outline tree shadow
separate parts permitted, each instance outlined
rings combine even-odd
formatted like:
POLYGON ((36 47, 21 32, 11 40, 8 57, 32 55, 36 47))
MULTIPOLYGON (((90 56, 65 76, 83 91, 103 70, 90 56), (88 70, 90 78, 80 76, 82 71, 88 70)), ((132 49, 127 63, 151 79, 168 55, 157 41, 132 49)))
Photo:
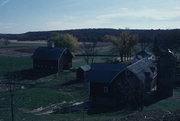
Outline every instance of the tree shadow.
POLYGON ((172 96, 171 94, 171 90, 170 93, 160 93, 157 91, 153 91, 155 92, 152 92, 146 95, 144 99, 144 106, 149 106, 158 102, 164 99, 166 99, 172 96))
POLYGON ((91 115, 105 113, 110 113, 118 111, 122 111, 123 109, 118 108, 106 107, 94 107, 90 108, 87 112, 88 115, 91 115))
POLYGON ((84 102, 77 104, 62 108, 63 109, 58 109, 54 110, 54 112, 52 113, 57 114, 63 114, 75 112, 79 111, 83 111, 88 115, 92 115, 106 113, 115 113, 122 114, 124 115, 129 114, 133 112, 133 110, 128 110, 125 108, 120 108, 104 107, 93 107, 90 102, 84 102))
POLYGON ((59 85, 62 86, 67 86, 75 84, 81 83, 83 82, 75 79, 74 79, 72 80, 71 80, 62 84, 59 85))
POLYGON ((48 76, 55 73, 56 72, 51 72, 43 71, 35 70, 31 68, 32 69, 28 69, 19 71, 10 72, 5 74, 4 77, 7 79, 15 80, 19 81, 28 80, 36 80, 43 77, 48 76))

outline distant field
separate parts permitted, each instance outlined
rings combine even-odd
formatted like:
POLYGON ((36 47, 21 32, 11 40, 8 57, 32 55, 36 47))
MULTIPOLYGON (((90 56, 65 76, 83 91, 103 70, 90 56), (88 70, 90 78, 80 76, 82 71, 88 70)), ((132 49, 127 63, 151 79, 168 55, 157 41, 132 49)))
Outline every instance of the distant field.
POLYGON ((32 54, 38 46, 46 46, 47 44, 47 42, 45 41, 21 41, 13 40, 9 40, 9 44, 5 45, 4 43, 0 41, 0 56, 13 56, 17 57, 26 56, 31 56, 32 54))
POLYGON ((47 45, 47 41, 22 41, 12 40, 8 40, 9 44, 8 45, 4 45, 3 42, 0 42, 0 47, 9 46, 46 46, 47 45))

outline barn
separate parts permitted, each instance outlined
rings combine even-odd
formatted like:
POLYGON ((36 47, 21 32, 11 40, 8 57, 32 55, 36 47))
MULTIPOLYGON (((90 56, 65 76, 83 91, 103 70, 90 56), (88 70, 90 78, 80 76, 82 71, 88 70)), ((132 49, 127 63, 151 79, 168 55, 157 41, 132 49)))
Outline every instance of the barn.
POLYGON ((85 81, 86 79, 86 73, 91 69, 90 65, 82 65, 84 66, 80 66, 76 71, 76 77, 78 81, 85 81))
POLYGON ((72 60, 73 56, 67 48, 48 47, 38 47, 33 54, 33 68, 37 70, 45 71, 56 72, 66 70, 72 67, 72 60))
POLYGON ((90 101, 91 101, 93 105, 100 106, 105 106, 118 107, 127 104, 132 104, 138 106, 142 105, 143 97, 143 96, 145 92, 149 92, 153 90, 156 90, 156 77, 157 73, 156 72, 156 68, 150 60, 146 58, 144 58, 130 65, 118 64, 92 64, 91 69, 88 73, 87 75, 88 79, 89 82, 90 80, 90 101))

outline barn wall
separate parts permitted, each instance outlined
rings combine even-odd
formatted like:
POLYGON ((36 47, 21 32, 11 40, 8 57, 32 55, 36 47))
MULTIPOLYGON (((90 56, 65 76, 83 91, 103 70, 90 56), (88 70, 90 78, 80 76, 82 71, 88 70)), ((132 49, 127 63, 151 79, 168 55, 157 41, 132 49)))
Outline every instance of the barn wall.
POLYGON ((110 91, 110 87, 109 84, 103 83, 92 83, 91 81, 90 86, 90 96, 97 97, 111 97, 110 91), (106 88, 107 86, 108 90, 107 88, 108 91, 106 93, 106 91, 105 87, 106 88))
POLYGON ((67 70, 71 68, 72 66, 72 57, 71 57, 67 55, 63 55, 59 61, 59 69, 62 70, 67 70))
POLYGON ((78 70, 77 68, 76 75, 77 80, 81 81, 85 80, 85 72, 81 69, 79 68, 78 70))
POLYGON ((95 98, 93 102, 94 106, 102 106, 105 107, 103 106, 108 107, 116 107, 117 105, 117 100, 114 98, 101 97, 97 97, 96 100, 95 98))
POLYGON ((35 69, 47 71, 58 71, 58 62, 57 61, 43 60, 35 60, 34 58, 33 63, 33 68, 35 69))

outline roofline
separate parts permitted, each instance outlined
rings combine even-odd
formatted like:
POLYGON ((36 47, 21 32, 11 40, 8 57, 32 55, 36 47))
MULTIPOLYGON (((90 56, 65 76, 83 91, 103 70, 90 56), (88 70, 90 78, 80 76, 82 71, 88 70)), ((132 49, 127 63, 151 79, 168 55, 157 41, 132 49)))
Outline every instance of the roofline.
MULTIPOLYGON (((112 81, 106 82, 97 82, 100 83, 110 83, 108 84, 112 83, 113 80, 122 72, 126 70, 126 68, 124 68, 124 69, 116 74, 111 80, 112 81)), ((96 81, 95 83, 97 83, 96 81)), ((90 82, 91 82, 91 81, 90 80, 90 82)))
POLYGON ((129 66, 130 67, 136 64, 140 61, 147 59, 148 61, 148 58, 143 58, 134 63, 128 66, 127 65, 127 70, 129 66))
POLYGON ((122 72, 126 70, 126 68, 124 68, 124 69, 117 73, 112 79, 109 83, 113 83, 111 82, 122 72))
POLYGON ((66 49, 67 51, 67 48, 66 48, 64 48, 63 52, 61 54, 58 59, 58 72, 59 70, 59 61, 66 49))
MULTIPOLYGON (((112 82, 119 74, 127 69, 127 65, 126 67, 117 73, 111 80, 112 81, 106 82, 108 83, 112 83, 112 82)), ((104 83, 106 83, 105 81, 104 83)), ((94 64, 95 64, 95 63, 94 62, 94 64)))
MULTIPOLYGON (((128 66, 127 69, 131 72, 140 80, 142 79, 139 79, 139 76, 138 78, 137 74, 130 70, 129 69, 128 67, 130 67, 134 65, 134 64, 138 64, 137 63, 146 59, 148 61, 150 59, 146 58, 143 58, 134 63, 128 66)), ((157 74, 153 77, 153 78, 157 77, 157 74)), ((143 82, 144 84, 144 81, 143 82)))
POLYGON ((118 73, 113 77, 109 83, 113 83, 111 82, 122 72, 126 70, 126 68, 123 69, 123 70, 118 73))

